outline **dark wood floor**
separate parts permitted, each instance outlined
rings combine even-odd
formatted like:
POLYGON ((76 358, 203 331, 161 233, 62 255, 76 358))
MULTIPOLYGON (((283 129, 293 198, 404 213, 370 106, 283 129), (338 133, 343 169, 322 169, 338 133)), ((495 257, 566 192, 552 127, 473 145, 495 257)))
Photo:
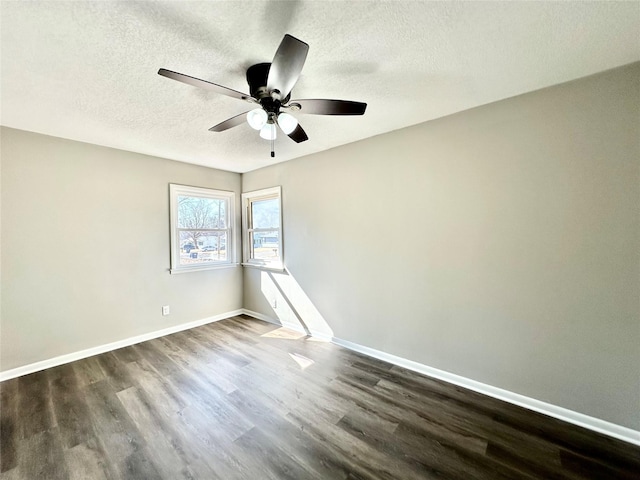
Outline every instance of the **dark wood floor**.
POLYGON ((578 479, 640 479, 640 448, 633 446, 329 344, 306 338, 295 338, 272 325, 241 316, 132 346, 1 383, 1 479, 294 479, 578 479))

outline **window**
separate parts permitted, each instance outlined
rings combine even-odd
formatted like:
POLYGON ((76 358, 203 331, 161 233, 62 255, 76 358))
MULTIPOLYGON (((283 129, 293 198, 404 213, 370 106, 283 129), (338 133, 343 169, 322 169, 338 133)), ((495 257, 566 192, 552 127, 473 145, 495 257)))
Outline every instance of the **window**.
POLYGON ((234 249, 234 233, 232 227, 234 216, 234 202, 235 194, 232 192, 170 184, 171 261, 171 273, 179 273, 189 271, 208 269, 235 264, 234 249))
POLYGON ((280 186, 242 194, 244 211, 243 222, 244 264, 254 266, 279 269, 283 269, 282 228, 281 189, 280 186))

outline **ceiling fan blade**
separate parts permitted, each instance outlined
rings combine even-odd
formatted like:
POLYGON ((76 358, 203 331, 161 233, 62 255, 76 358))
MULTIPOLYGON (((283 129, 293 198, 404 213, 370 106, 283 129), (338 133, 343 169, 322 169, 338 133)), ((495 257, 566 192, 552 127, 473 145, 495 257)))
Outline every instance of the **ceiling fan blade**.
POLYGON ((246 122, 246 116, 248 112, 244 112, 231 118, 230 118, 210 128, 209 127, 209 131, 217 132, 221 132, 240 125, 246 122))
POLYGON ((270 68, 267 80, 267 87, 268 91, 279 90, 282 99, 286 99, 299 77, 308 53, 309 45, 290 35, 286 34, 276 52, 270 68))
POLYGON ((309 139, 306 133, 300 125, 298 124, 296 127, 288 136, 297 143, 300 143, 305 141, 309 139))
POLYGON ((293 100, 289 103, 289 107, 295 104, 300 104, 300 113, 308 114, 327 115, 364 115, 367 105, 366 103, 342 100, 320 99, 304 99, 302 100, 293 100))
POLYGON ((158 74, 190 85, 206 89, 235 98, 243 100, 248 100, 252 98, 250 95, 222 86, 203 80, 183 74, 161 68, 158 72, 158 74))

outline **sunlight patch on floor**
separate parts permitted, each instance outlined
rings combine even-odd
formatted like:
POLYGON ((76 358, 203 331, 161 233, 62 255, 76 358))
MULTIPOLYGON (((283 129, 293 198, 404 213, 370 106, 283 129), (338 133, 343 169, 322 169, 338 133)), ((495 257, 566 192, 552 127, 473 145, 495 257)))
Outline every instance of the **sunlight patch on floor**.
POLYGON ((261 335, 263 337, 271 338, 290 339, 298 339, 302 338, 306 336, 305 334, 294 330, 283 327, 281 327, 261 335))
POLYGON ((308 358, 298 354, 294 353, 289 353, 289 355, 300 367, 303 370, 312 365, 316 362, 308 358))

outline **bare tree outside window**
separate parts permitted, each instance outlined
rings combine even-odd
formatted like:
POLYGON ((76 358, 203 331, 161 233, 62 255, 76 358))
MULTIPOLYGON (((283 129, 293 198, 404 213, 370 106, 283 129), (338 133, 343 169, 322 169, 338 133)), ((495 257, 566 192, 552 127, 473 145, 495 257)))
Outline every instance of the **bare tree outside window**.
POLYGON ((181 230, 181 249, 185 245, 193 246, 193 248, 187 247, 186 250, 194 250, 203 248, 212 249, 216 252, 216 257, 220 259, 223 248, 222 239, 227 236, 225 232, 211 232, 212 229, 226 230, 226 200, 189 196, 178 196, 178 228, 186 230, 181 230))
POLYGON ((234 260, 230 220, 233 216, 233 205, 234 193, 198 187, 192 187, 170 184, 172 247, 171 254, 172 270, 183 271, 194 269, 210 268, 227 264, 231 264, 234 260))

